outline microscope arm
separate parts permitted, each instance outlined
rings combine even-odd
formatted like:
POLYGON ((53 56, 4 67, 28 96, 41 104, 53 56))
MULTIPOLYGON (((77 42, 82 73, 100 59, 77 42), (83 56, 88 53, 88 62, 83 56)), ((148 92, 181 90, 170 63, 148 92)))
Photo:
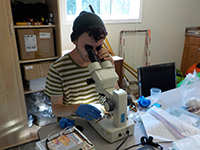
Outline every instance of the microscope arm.
POLYGON ((88 66, 89 71, 91 74, 92 78, 95 82, 97 92, 105 95, 107 99, 113 102, 114 108, 112 112, 113 114, 113 122, 114 126, 119 127, 126 125, 127 117, 127 95, 125 91, 121 89, 118 90, 114 88, 118 79, 118 76, 113 67, 112 63, 109 61, 104 61, 100 64, 99 62, 94 62, 88 66))
MULTIPOLYGON (((134 123, 129 119, 127 119, 127 96, 126 92, 122 89, 118 90, 114 88, 116 85, 118 78, 118 77, 112 64, 110 61, 99 60, 97 56, 95 55, 93 47, 89 45, 85 45, 85 48, 87 52, 90 59, 91 63, 88 67, 88 69, 91 75, 92 79, 92 83, 96 85, 96 89, 97 91, 100 95, 104 95, 106 97, 106 101, 104 103, 104 107, 114 115, 110 118, 107 118, 99 122, 95 122, 93 121, 89 123, 96 129, 99 134, 109 142, 113 142, 121 139, 127 137, 127 134, 131 136, 134 132, 134 123)), ((98 49, 96 48, 96 49, 98 53, 98 49)))

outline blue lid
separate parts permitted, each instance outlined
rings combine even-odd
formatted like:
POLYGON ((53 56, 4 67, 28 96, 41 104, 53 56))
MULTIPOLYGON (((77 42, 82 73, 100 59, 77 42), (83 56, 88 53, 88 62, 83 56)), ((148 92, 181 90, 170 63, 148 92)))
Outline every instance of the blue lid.
POLYGON ((145 98, 144 96, 140 96, 139 100, 138 101, 139 105, 143 107, 148 107, 151 103, 151 101, 150 100, 145 98))

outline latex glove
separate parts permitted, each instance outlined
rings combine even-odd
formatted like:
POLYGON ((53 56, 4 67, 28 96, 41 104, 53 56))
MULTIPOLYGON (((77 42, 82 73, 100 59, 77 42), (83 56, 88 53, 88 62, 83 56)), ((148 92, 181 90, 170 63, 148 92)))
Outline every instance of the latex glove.
POLYGON ((87 104, 81 104, 78 108, 75 113, 79 116, 91 121, 92 120, 94 119, 92 118, 96 119, 101 118, 101 111, 95 107, 91 105, 87 104))
POLYGON ((64 128, 72 126, 74 126, 75 122, 75 120, 72 120, 64 117, 62 118, 61 118, 59 122, 59 126, 64 129, 64 128))

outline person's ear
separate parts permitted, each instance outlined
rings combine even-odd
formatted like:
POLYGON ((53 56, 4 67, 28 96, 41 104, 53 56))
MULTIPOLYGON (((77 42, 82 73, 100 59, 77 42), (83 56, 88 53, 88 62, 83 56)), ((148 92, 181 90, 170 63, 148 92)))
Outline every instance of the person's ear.
POLYGON ((73 43, 75 45, 77 45, 77 40, 74 40, 73 43))

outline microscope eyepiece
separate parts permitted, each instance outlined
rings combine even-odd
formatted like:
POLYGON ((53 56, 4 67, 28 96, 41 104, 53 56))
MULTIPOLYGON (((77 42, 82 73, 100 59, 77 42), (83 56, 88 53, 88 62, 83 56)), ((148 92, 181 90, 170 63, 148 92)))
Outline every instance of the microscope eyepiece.
MULTIPOLYGON (((99 50, 104 46, 101 45, 97 47, 96 48, 96 49, 99 54, 99 50)), ((103 62, 104 60, 105 59, 100 59, 100 62, 103 62)))
POLYGON ((97 53, 102 47, 102 45, 101 45, 97 47, 96 46, 97 53))
POLYGON ((86 44, 85 46, 84 46, 88 54, 89 58, 92 63, 95 62, 99 62, 99 60, 94 51, 92 46, 86 44))

